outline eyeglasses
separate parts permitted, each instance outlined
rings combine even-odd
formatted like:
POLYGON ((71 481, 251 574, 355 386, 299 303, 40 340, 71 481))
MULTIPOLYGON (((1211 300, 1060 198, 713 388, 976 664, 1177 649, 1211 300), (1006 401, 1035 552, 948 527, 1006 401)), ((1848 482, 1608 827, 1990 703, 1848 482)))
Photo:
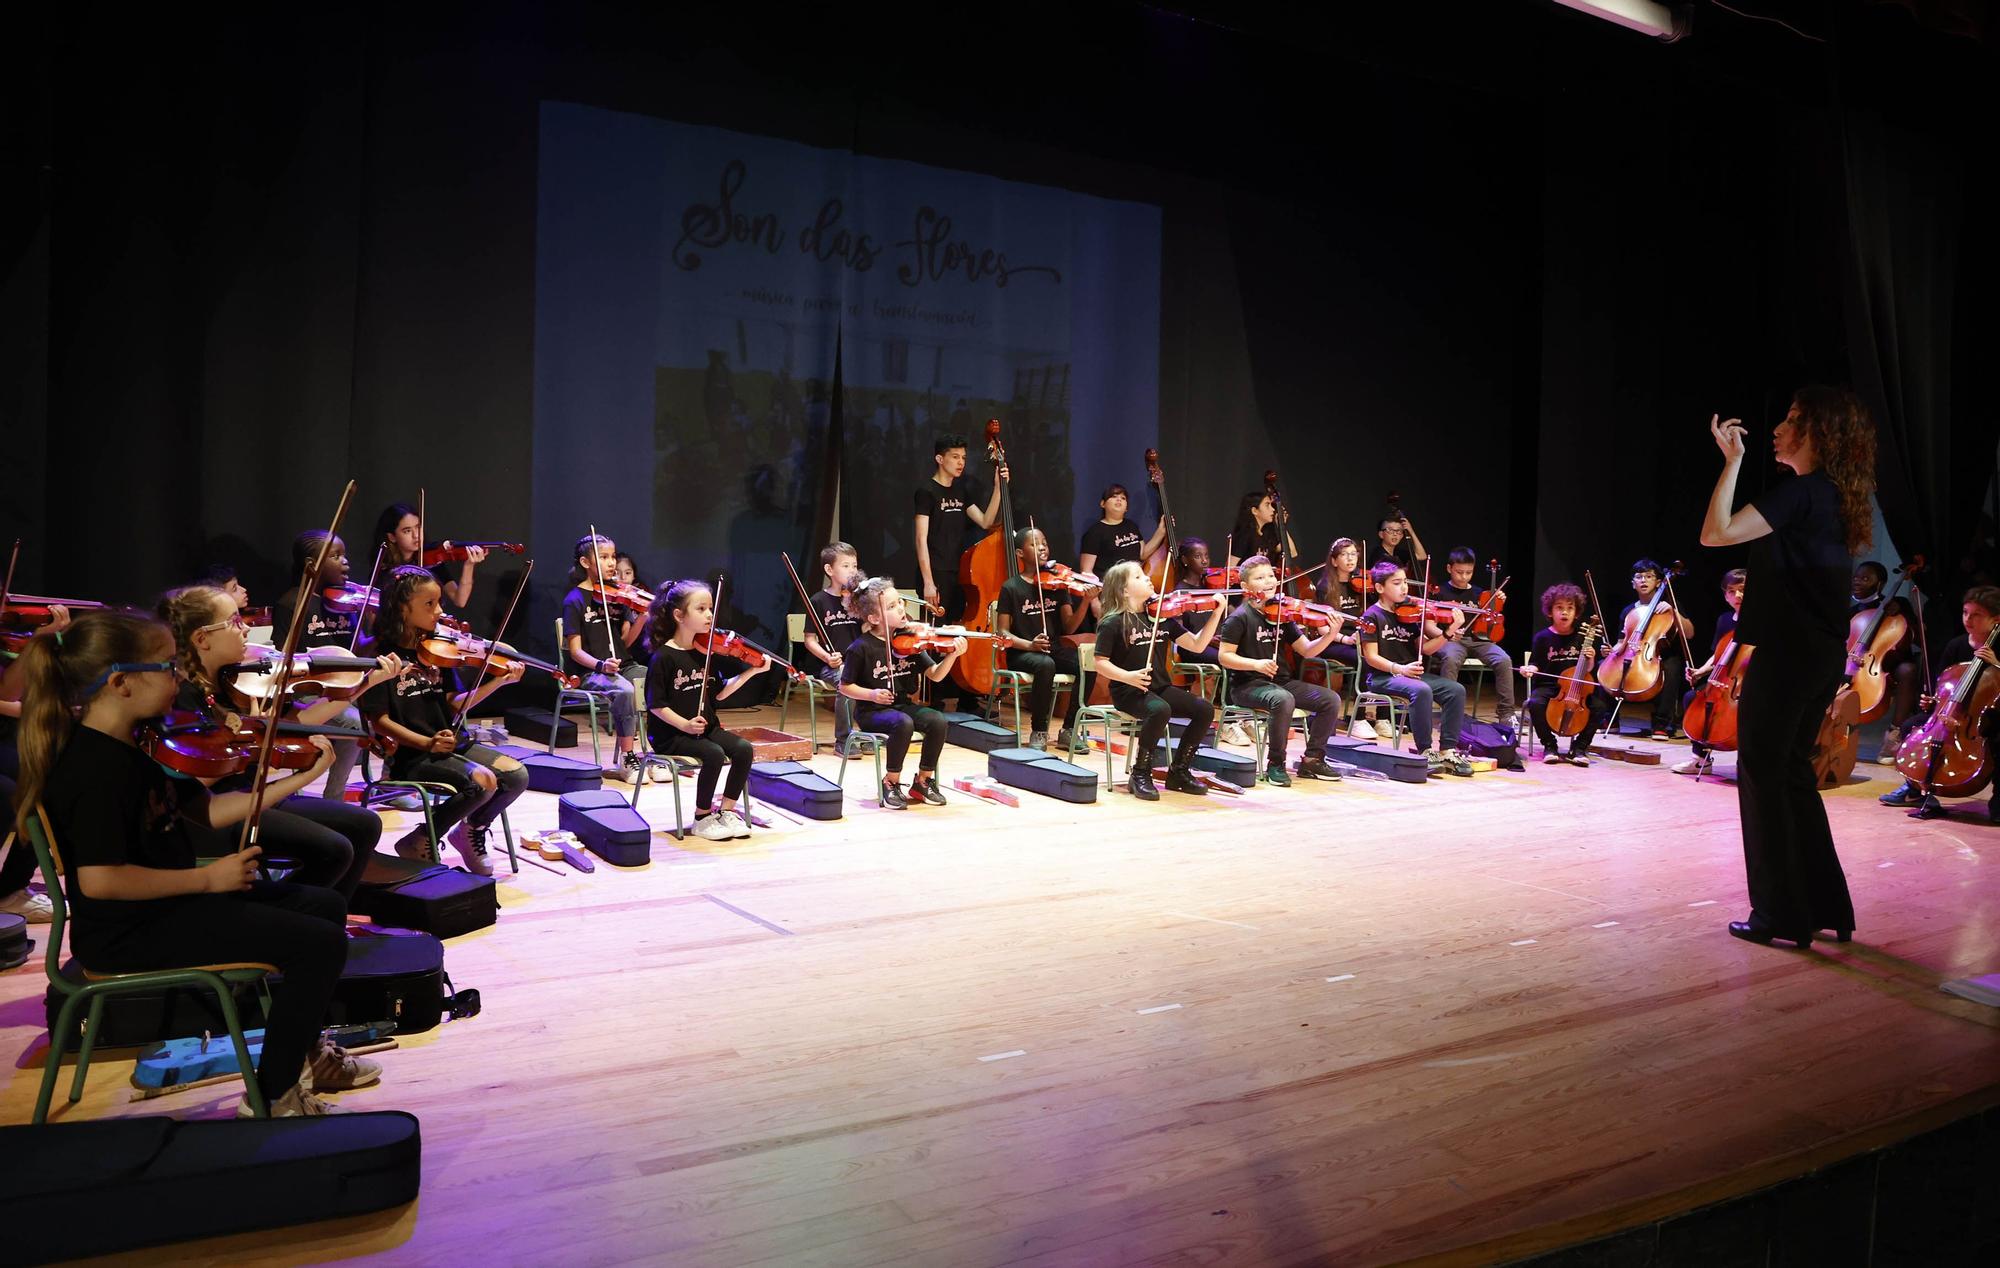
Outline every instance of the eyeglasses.
POLYGON ((198 628, 193 632, 200 633, 231 627, 241 631, 246 631, 249 627, 247 622, 239 612, 233 614, 224 620, 208 624, 198 628))
POLYGON ((92 695, 106 684, 112 675, 121 672, 129 674, 160 672, 179 674, 179 666, 173 662, 120 662, 113 664, 87 687, 84 693, 86 697, 92 695))

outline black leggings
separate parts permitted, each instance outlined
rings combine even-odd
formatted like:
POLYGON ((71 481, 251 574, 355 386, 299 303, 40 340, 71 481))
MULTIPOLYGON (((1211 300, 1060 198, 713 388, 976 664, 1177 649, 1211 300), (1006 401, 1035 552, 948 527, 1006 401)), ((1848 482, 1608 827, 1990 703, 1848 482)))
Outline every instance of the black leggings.
POLYGON ((884 766, 890 778, 900 777, 913 735, 919 733, 923 736, 918 771, 935 774, 948 732, 949 723, 944 714, 935 709, 912 703, 907 711, 857 702, 855 712, 855 724, 865 731, 886 734, 889 738, 889 751, 884 766))
MULTIPOLYGON (((494 764, 506 755, 477 743, 456 754, 429 755, 394 774, 397 780, 443 783, 456 790, 452 796, 433 806, 432 819, 440 836, 463 819, 472 828, 482 832, 527 789, 528 775, 526 768, 515 762, 510 769, 502 770, 494 764), (495 777, 496 789, 490 793, 479 786, 472 772, 483 765, 495 777)), ((404 840, 425 834, 421 822, 404 840)))
MULTIPOLYGON (((24 836, 17 836, 0 868, 0 897, 10 896, 24 889, 36 871, 37 863, 33 849, 24 836)), ((17 786, 10 773, 0 772, 0 813, 4 813, 5 819, 0 821, 0 840, 12 831, 15 815, 15 795, 17 786)))
POLYGON ((705 812, 711 808, 724 763, 729 764, 728 779, 722 790, 725 799, 735 802, 742 797, 754 756, 752 742, 713 723, 700 737, 662 723, 651 728, 654 751, 662 754, 698 759, 701 765, 697 781, 696 802, 698 811, 705 812))
POLYGON ((283 979, 274 987, 256 1079, 268 1103, 276 1101, 299 1081, 303 1064, 313 1053, 348 952, 345 900, 332 890, 283 882, 257 881, 248 893, 194 895, 130 904, 147 910, 144 918, 122 928, 100 946, 83 920, 76 923, 78 958, 95 972, 134 972, 213 963, 260 962, 276 965, 283 979))
POLYGON ((1141 728, 1133 763, 1143 769, 1149 769, 1160 744, 1166 737, 1172 716, 1184 717, 1188 723, 1174 751, 1171 765, 1185 770, 1207 735, 1213 720, 1215 708, 1209 701, 1180 688, 1156 679, 1154 686, 1144 692, 1119 684, 1114 685, 1113 698, 1120 711, 1139 720, 1141 728))
POLYGON ((1031 676, 1030 710, 1033 733, 1039 736, 1045 732, 1052 713, 1056 690, 1054 679, 1059 672, 1071 675, 1075 680, 1070 692, 1070 701, 1062 722, 1063 729, 1073 729, 1076 717, 1088 693, 1088 686, 1080 670, 1077 648, 1057 642, 1049 652, 1013 651, 1008 652, 1009 668, 1031 676))
MULTIPOLYGON (((340 801, 302 794, 291 796, 264 811, 259 822, 259 843, 265 859, 288 861, 294 868, 287 878, 295 884, 336 890, 344 900, 351 899, 383 830, 380 818, 372 811, 340 801)), ((216 830, 190 824, 189 830, 200 856, 221 856, 235 851, 241 825, 216 830)))

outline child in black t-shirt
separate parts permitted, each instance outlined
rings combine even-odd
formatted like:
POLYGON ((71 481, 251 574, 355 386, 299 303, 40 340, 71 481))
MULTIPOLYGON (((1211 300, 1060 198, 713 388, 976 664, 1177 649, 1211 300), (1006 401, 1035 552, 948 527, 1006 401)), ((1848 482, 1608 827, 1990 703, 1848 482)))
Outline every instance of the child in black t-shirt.
POLYGON ((1049 559, 1046 537, 1033 527, 1016 533, 1020 573, 1003 583, 998 598, 995 637, 999 648, 1007 654, 1007 668, 1030 675, 1030 728, 1027 746, 1039 750, 1047 747, 1047 730, 1053 709, 1056 674, 1070 673, 1074 683, 1056 747, 1068 751, 1076 717, 1088 693, 1076 649, 1062 638, 1076 631, 1098 590, 1072 594, 1068 589, 1037 586, 1032 578, 1049 559))
MULTIPOLYGON (((1694 634, 1694 623, 1684 614, 1675 614, 1680 629, 1659 640, 1659 669, 1664 686, 1653 700, 1650 737, 1661 742, 1673 738, 1677 732, 1681 695, 1672 687, 1684 679, 1685 663, 1682 652, 1683 641, 1694 634)), ((1658 610, 1673 611, 1665 595, 1665 568, 1654 560, 1643 558, 1633 564, 1632 585, 1636 599, 1620 611, 1620 639, 1613 649, 1639 639, 1653 614, 1658 610)))
MULTIPOLYGON (((377 519, 375 544, 381 548, 380 572, 384 575, 397 566, 423 566, 422 524, 416 507, 398 502, 385 507, 377 519)), ((476 566, 488 556, 482 546, 468 546, 465 561, 455 566, 447 562, 429 570, 439 585, 441 598, 462 610, 469 604, 476 566), (448 579, 454 570, 458 573, 455 579, 448 579)))
MULTIPOLYGON (((349 580, 350 568, 344 541, 320 528, 300 532, 292 541, 292 575, 301 578, 317 558, 321 562, 299 619, 304 622, 297 646, 301 649, 328 647, 351 653, 358 645, 366 609, 361 603, 342 604, 328 600, 327 590, 340 591, 349 580)), ((335 740, 334 759, 323 787, 324 797, 342 799, 361 747, 357 741, 335 740)), ((350 703, 321 723, 362 733, 366 727, 358 708, 350 703)), ((289 623, 298 601, 296 588, 279 599, 274 611, 274 623, 289 623)), ((317 702, 313 697, 294 697, 301 711, 317 702)))
MULTIPOLYGON (((1722 579, 1722 591, 1727 607, 1717 618, 1711 642, 1711 656, 1701 665, 1684 671, 1686 680, 1691 685, 1681 698, 1681 716, 1685 719, 1699 689, 1699 681, 1715 669, 1718 649, 1724 636, 1734 633, 1743 598, 1747 570, 1739 568, 1728 571, 1722 579)), ((1672 767, 1674 773, 1698 775, 1707 773, 1712 767, 1712 751, 1699 740, 1691 740, 1692 757, 1672 767)), ((1732 655, 1732 660, 1745 655, 1745 649, 1737 645, 1732 655)))
MULTIPOLYGON (((92 973, 133 973, 205 963, 269 962, 279 969, 255 1080, 271 1117, 323 1115, 329 1107, 300 1082, 308 1060, 318 1091, 339 1091, 376 1081, 381 1069, 321 1042, 319 1031, 346 958, 345 903, 336 892, 314 886, 256 879, 261 851, 255 845, 199 868, 189 825, 216 830, 242 823, 251 806, 248 792, 211 795, 197 780, 173 778, 138 749, 134 729, 172 707, 178 684, 175 641, 166 626, 135 613, 106 609, 84 613, 59 637, 36 637, 22 654, 20 672, 25 691, 16 829, 22 840, 39 804, 65 863, 72 952, 92 973)), ((238 1116, 255 1113, 247 1093, 238 1116)))
POLYGON ((844 742, 852 727, 853 701, 839 691, 845 650, 861 630, 861 621, 847 609, 847 597, 861 577, 856 550, 845 541, 836 541, 823 548, 819 555, 825 584, 807 600, 816 619, 808 622, 804 643, 805 649, 822 663, 817 676, 834 690, 835 736, 836 746, 844 742))
MULTIPOLYGON (((1963 632, 1946 644, 1938 664, 1968 668, 1975 658, 1995 670, 2000 670, 2000 655, 1994 651, 1995 628, 2000 622, 2000 588, 1979 585, 1966 592, 1960 609, 1963 632)), ((1896 789, 1877 798, 1882 804, 1894 807, 1915 807, 1911 817, 1926 819, 1940 817, 1946 813, 1935 795, 1925 793, 1914 781, 1907 779, 1896 789)), ((1904 730, 1905 742, 1922 728, 1938 702, 1935 695, 1920 697, 1920 710, 1904 730)), ((2000 781, 1996 781, 1988 808, 1989 819, 2000 823, 2000 781)), ((2000 709, 1988 715, 1989 731, 2000 731, 2000 709)), ((1988 744, 2000 742, 2000 734, 1987 734, 1988 744)))
POLYGON ((769 659, 724 681, 713 673, 711 657, 697 643, 714 633, 714 595, 705 581, 677 581, 656 599, 651 615, 652 643, 656 649, 647 676, 648 735, 656 752, 699 760, 694 834, 708 841, 750 837, 749 822, 735 810, 746 786, 755 751, 750 741, 723 728, 716 717, 717 706, 750 679, 769 669, 769 659), (730 769, 719 802, 714 799, 725 761, 730 769))
POLYGON ((1541 607, 1551 624, 1533 636, 1530 654, 1519 670, 1532 681, 1526 711, 1543 748, 1544 765, 1565 761, 1578 766, 1590 766, 1589 749, 1592 740, 1610 714, 1609 696, 1591 680, 1586 687, 1584 701, 1589 715, 1582 731, 1571 739, 1568 755, 1559 753, 1557 738, 1548 717, 1548 706, 1569 685, 1563 678, 1592 677, 1599 649, 1598 630, 1590 629, 1588 641, 1579 623, 1584 601, 1582 590, 1567 581, 1550 586, 1541 596, 1541 607))
POLYGON ((942 435, 934 442, 934 472, 917 487, 914 499, 914 539, 919 560, 924 600, 953 620, 962 610, 963 598, 959 580, 959 562, 971 528, 986 531, 998 521, 1001 485, 1009 476, 1004 464, 984 498, 978 478, 966 474, 967 459, 966 440, 958 435, 942 435))
POLYGON ((1470 777, 1473 769, 1458 747, 1465 703, 1465 690, 1455 681, 1424 671, 1423 657, 1435 653, 1446 639, 1446 631, 1424 616, 1407 625, 1394 610, 1409 599, 1409 581, 1401 565, 1386 559, 1372 569, 1373 584, 1379 599, 1363 613, 1360 637, 1360 658, 1370 671, 1369 690, 1400 697, 1406 701, 1411 732, 1417 748, 1430 764, 1431 773, 1470 777), (1433 709, 1442 714, 1441 748, 1432 747, 1433 709))
MULTIPOLYGON (((1100 496, 1101 519, 1086 528, 1081 537, 1078 555, 1078 570, 1102 577, 1119 562, 1141 562, 1150 557, 1164 545, 1168 524, 1163 516, 1148 535, 1135 522, 1126 518, 1130 505, 1130 493, 1123 484, 1113 483, 1104 488, 1100 496)), ((1093 615, 1101 612, 1103 600, 1101 595, 1090 604, 1093 615)))
MULTIPOLYGON (((493 691, 520 678, 526 667, 514 661, 508 673, 490 672, 469 698, 455 670, 423 663, 418 649, 427 635, 434 634, 442 614, 440 585, 430 572, 413 564, 390 569, 383 581, 373 637, 363 645, 363 655, 397 654, 409 668, 402 676, 371 688, 361 699, 361 710, 376 731, 399 744, 388 766, 393 780, 435 782, 451 785, 455 794, 433 807, 432 820, 439 831, 447 832, 468 871, 484 876, 493 874, 486 842, 491 823, 527 789, 528 773, 519 761, 486 745, 466 742, 455 725, 461 717, 493 691)), ((394 847, 405 858, 429 858, 434 845, 421 822, 394 847)))
POLYGON ((1228 541, 1227 566, 1238 566, 1240 561, 1259 554, 1271 560, 1281 557, 1287 561, 1287 575, 1296 571, 1297 547, 1289 531, 1287 511, 1281 521, 1280 510, 1268 491, 1259 490, 1243 494, 1236 520, 1228 541))
POLYGON ((1206 788, 1191 774, 1190 761, 1207 735, 1215 714, 1212 703, 1172 684, 1168 674, 1167 647, 1174 643, 1192 651, 1202 651, 1214 638, 1226 604, 1217 596, 1198 634, 1175 634, 1169 625, 1146 614, 1147 603, 1155 594, 1145 570, 1135 561, 1124 561, 1110 568, 1101 598, 1105 613, 1096 630, 1095 655, 1096 670, 1108 680, 1111 697, 1120 711, 1142 722, 1130 765, 1130 792, 1140 800, 1158 801, 1159 793, 1153 777, 1152 761, 1174 715, 1184 717, 1188 722, 1174 750, 1165 781, 1168 790, 1206 796, 1206 788))
MULTIPOLYGON (((1335 636, 1322 655, 1360 672, 1359 645, 1359 625, 1361 616, 1368 604, 1366 596, 1372 596, 1372 583, 1367 572, 1361 570, 1361 552, 1359 544, 1353 538, 1341 537, 1330 542, 1324 568, 1316 584, 1316 600, 1335 608, 1340 613, 1335 636)), ((1369 706, 1357 711, 1350 727, 1349 736, 1362 740, 1394 740, 1394 733, 1386 721, 1378 721, 1375 707, 1369 706)))
MULTIPOLYGON (((1473 631, 1474 616, 1460 610, 1460 619, 1447 630, 1448 638, 1436 656, 1439 675, 1458 682, 1464 660, 1474 659, 1487 666, 1497 702, 1497 725, 1508 728, 1515 723, 1516 705, 1515 667, 1509 654, 1486 634, 1473 631)), ((1478 557, 1470 548, 1460 546, 1447 553, 1446 580, 1437 585, 1433 596, 1442 601, 1477 609, 1481 592, 1472 581, 1478 557)))
POLYGON ((577 541, 574 552, 577 561, 572 574, 573 587, 566 593, 563 605, 564 652, 570 664, 586 675, 582 688, 606 695, 611 710, 618 754, 617 764, 608 775, 636 783, 644 760, 637 750, 637 718, 636 685, 644 664, 633 653, 632 641, 645 622, 645 613, 594 589, 583 589, 585 581, 608 588, 616 585, 618 551, 614 540, 601 535, 586 535, 577 541))
POLYGON ((1268 713, 1266 781, 1279 787, 1291 784, 1286 764, 1291 718, 1296 707, 1310 714, 1305 750, 1297 768, 1300 777, 1311 779, 1340 779, 1339 773, 1324 761, 1325 749, 1339 715, 1339 698, 1324 686, 1292 678, 1278 651, 1284 645, 1303 657, 1320 656, 1336 635, 1332 623, 1310 639, 1291 621, 1272 622, 1260 607, 1278 596, 1274 564, 1259 554, 1242 560, 1240 576, 1245 599, 1222 624, 1219 635, 1221 665, 1232 673, 1232 697, 1237 705, 1268 713))
POLYGON ((946 799, 937 784, 937 770, 949 724, 943 713, 915 702, 919 674, 935 682, 943 680, 966 647, 966 639, 955 637, 940 660, 921 650, 905 655, 894 651, 894 635, 907 623, 902 599, 890 578, 873 578, 859 583, 847 597, 848 611, 863 623, 863 632, 852 641, 844 657, 842 692, 856 703, 855 720, 864 730, 889 736, 880 804, 887 809, 902 809, 915 802, 942 806, 946 799), (923 735, 918 774, 906 796, 901 787, 901 775, 913 736, 923 735))

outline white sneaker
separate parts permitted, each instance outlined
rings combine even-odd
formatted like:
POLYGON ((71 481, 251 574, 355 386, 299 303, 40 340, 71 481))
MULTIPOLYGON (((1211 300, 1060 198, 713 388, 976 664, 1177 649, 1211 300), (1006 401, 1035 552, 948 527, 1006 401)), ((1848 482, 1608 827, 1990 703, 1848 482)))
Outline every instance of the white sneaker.
POLYGON ((1250 746, 1252 742, 1251 738, 1245 733, 1239 724, 1230 723, 1219 728, 1218 739, 1220 743, 1245 746, 1250 746))
POLYGON ((458 851, 467 871, 477 876, 492 876, 495 871, 486 845, 487 829, 473 829, 464 821, 447 831, 447 839, 458 851))
POLYGON ((53 917, 53 904, 46 894, 31 892, 25 888, 0 900, 0 913, 14 914, 22 917, 30 924, 51 924, 53 917))
POLYGON ((1378 719, 1373 724, 1373 729, 1376 737, 1384 741, 1393 741, 1396 737, 1396 730, 1385 720, 1378 719))
POLYGON ((748 839, 751 835, 751 826, 742 813, 734 809, 717 812, 717 817, 722 819, 731 830, 733 839, 748 839))
POLYGON ((725 841, 735 839, 737 834, 727 821, 729 815, 725 812, 715 812, 699 818, 692 829, 693 835, 708 841, 725 841))
POLYGON ((1713 765, 1713 760, 1709 757, 1692 757, 1677 764, 1671 768, 1673 773, 1684 775, 1704 775, 1711 772, 1713 765))
POLYGON ((1363 719, 1356 718, 1349 727, 1348 732, 1350 737, 1359 740, 1372 742, 1379 738, 1372 724, 1363 719))

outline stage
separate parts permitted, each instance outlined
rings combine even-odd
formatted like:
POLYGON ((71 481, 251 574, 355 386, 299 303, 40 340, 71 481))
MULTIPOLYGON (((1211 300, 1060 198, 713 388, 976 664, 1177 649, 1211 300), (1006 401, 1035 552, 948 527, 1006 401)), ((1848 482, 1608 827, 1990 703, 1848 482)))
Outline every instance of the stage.
MULTIPOLYGON (((484 995, 484 1014, 405 1041, 379 1087, 339 1097, 343 1107, 414 1111, 427 1145, 422 1199, 402 1212, 144 1252, 131 1262, 303 1263, 376 1256, 398 1264, 667 1262, 704 1265, 1490 1262, 1532 1254, 1748 1192, 2000 1104, 2000 1013, 1939 992, 1939 980, 2000 970, 2000 884, 1986 855, 2000 846, 1979 802, 1958 818, 1920 824, 1876 804, 1887 768, 1826 796, 1861 924, 1855 942, 1798 953, 1729 939, 1722 926, 1745 911, 1734 787, 1672 774, 1678 743, 1660 765, 1542 766, 1414 786, 1358 780, 1144 804, 1119 791, 1075 807, 1025 793, 1017 810, 952 793, 949 807, 877 811, 862 762, 849 767, 847 817, 719 844, 656 835, 650 867, 579 875, 502 871, 500 924, 447 943, 446 970, 484 995)), ((16 1059, 0 1101, 8 1121, 27 1120, 44 1049, 40 954, 0 980, 0 1041, 16 1059)), ((103 1053, 76 1116, 233 1111, 227 1087, 130 1105, 128 1050, 103 1053)), ((555 798, 530 792, 513 811, 516 832, 555 826, 555 798)), ((984 755, 948 748, 944 775, 984 772, 984 755)), ((654 788, 641 808, 663 824, 672 800, 654 788)), ((731 726, 777 720, 767 711, 724 715, 731 726)))

